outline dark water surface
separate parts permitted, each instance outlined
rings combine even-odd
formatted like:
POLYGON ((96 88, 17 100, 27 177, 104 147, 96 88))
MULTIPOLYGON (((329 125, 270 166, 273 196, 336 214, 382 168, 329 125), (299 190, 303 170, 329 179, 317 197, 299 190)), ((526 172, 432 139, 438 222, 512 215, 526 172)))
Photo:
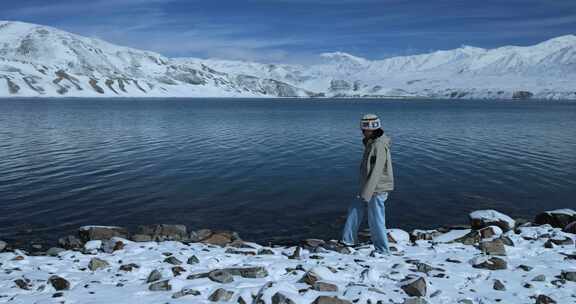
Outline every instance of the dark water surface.
POLYGON ((356 100, 304 101, 290 100, 170 99, 166 100, 120 99, 109 100, 67 99, 63 100, 0 100, 0 239, 29 238, 57 238, 84 224, 117 224, 130 227, 144 223, 182 223, 194 228, 219 228, 236 230, 246 239, 263 241, 275 238, 338 237, 347 206, 357 193, 357 174, 362 149, 358 121, 363 113, 374 112, 381 115, 386 132, 392 137, 397 189, 391 196, 387 210, 389 226, 404 228, 431 228, 447 224, 466 223, 469 210, 492 207, 513 216, 531 218, 539 211, 555 208, 576 207, 576 104, 557 102, 476 102, 356 100))

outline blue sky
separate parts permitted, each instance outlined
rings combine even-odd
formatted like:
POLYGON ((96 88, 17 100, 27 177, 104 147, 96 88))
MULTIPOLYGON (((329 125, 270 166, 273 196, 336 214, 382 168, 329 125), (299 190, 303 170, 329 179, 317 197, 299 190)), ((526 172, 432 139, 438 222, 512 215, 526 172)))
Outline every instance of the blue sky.
POLYGON ((204 1, 188 0, 3 0, 0 19, 23 21, 53 26, 82 35, 100 38, 117 44, 155 51, 171 57, 191 56, 195 57, 252 60, 271 62, 301 62, 314 61, 321 52, 340 51, 371 59, 379 59, 393 56, 427 52, 433 50, 454 48, 465 45, 489 48, 505 45, 530 45, 561 35, 576 33, 576 0, 340 0, 208 0, 204 1))

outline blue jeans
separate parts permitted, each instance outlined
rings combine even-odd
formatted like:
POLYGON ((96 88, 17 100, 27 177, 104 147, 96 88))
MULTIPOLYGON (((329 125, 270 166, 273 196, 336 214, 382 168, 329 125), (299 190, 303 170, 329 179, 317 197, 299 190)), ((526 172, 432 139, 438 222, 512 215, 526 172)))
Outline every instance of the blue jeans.
POLYGON ((371 234, 371 238, 377 252, 382 253, 389 253, 389 249, 386 226, 385 223, 385 202, 388 197, 388 192, 384 192, 380 193, 375 193, 368 203, 359 198, 355 199, 349 208, 346 222, 343 233, 342 241, 347 244, 358 244, 357 234, 364 217, 366 207, 368 207, 368 221, 371 234))

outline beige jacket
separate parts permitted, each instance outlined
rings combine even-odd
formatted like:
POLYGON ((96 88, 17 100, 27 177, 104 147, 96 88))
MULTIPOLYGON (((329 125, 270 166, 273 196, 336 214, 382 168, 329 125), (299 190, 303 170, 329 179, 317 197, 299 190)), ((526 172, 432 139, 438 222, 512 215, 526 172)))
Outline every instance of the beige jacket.
POLYGON ((385 134, 377 138, 365 140, 365 148, 360 170, 360 180, 361 188, 360 195, 363 200, 370 201, 374 193, 387 192, 394 190, 394 182, 392 164, 390 149, 390 140, 385 134))

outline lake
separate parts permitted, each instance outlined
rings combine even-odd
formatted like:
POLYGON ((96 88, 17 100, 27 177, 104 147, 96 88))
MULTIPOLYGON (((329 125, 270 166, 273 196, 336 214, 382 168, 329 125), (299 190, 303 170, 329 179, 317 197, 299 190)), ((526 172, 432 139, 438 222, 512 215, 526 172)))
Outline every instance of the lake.
POLYGON ((347 207, 358 192, 358 169, 362 151, 359 120, 363 113, 373 112, 380 115, 386 133, 391 137, 396 186, 387 203, 387 226, 408 229, 467 223, 467 214, 472 210, 490 208, 518 217, 532 218, 538 212, 557 208, 576 207, 576 103, 561 102, 415 101, 382 100, 204 99, 0 99, 0 240, 47 238, 55 240, 85 224, 120 225, 134 228, 137 224, 182 223, 194 229, 211 228, 237 230, 243 238, 260 242, 308 237, 338 238, 347 207))

